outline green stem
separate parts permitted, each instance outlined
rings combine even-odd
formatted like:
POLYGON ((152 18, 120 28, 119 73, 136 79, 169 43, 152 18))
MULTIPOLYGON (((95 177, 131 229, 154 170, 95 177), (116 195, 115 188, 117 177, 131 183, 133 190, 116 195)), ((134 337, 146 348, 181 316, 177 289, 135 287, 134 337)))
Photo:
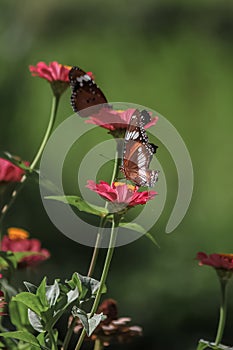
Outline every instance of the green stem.
MULTIPOLYGON (((109 245, 108 250, 105 261, 100 282, 100 286, 97 292, 92 308, 90 313, 90 317, 92 317, 96 311, 98 307, 100 300, 103 288, 105 284, 109 270, 113 254, 115 247, 115 243, 117 235, 118 227, 115 227, 115 217, 112 222, 112 226, 111 231, 109 245)), ((86 335, 86 332, 84 328, 83 328, 77 344, 76 345, 75 350, 79 350, 81 347, 83 342, 86 335)))
POLYGON ((87 276, 90 277, 92 276, 95 268, 97 259, 99 254, 99 249, 100 251, 99 245, 101 241, 102 234, 104 227, 104 217, 101 217, 99 230, 98 231, 95 244, 94 250, 92 256, 91 262, 89 268, 87 276))
POLYGON ((59 101, 59 96, 53 96, 51 111, 49 122, 45 134, 38 150, 30 166, 30 169, 33 170, 37 164, 41 156, 53 128, 56 117, 59 101))
POLYGON ((119 153, 118 155, 118 150, 116 150, 115 155, 114 162, 114 166, 111 179, 110 182, 111 185, 114 180, 116 176, 118 168, 118 159, 119 153))
POLYGON ((226 308, 227 304, 226 291, 227 281, 220 278, 221 292, 221 299, 220 310, 218 328, 217 333, 215 341, 215 345, 219 345, 221 343, 225 326, 226 316, 226 308))
POLYGON ((51 350, 58 350, 58 349, 55 337, 54 338, 53 330, 49 330, 51 331, 48 331, 49 339, 50 337, 51 346, 51 350))
POLYGON ((68 346, 72 336, 74 327, 75 327, 76 322, 76 318, 74 316, 72 320, 72 321, 68 328, 68 330, 65 337, 63 344, 62 350, 67 350, 68 346))
MULTIPOLYGON (((101 241, 102 234, 104 227, 105 223, 105 217, 101 217, 100 223, 99 230, 97 234, 94 250, 92 256, 91 262, 89 267, 88 274, 87 276, 90 277, 92 276, 95 268, 100 248, 99 246, 101 241)), ((116 150, 115 155, 114 162, 114 166, 111 179, 110 182, 111 185, 116 176, 118 168, 118 150, 116 150)), ((108 202, 105 203, 105 208, 107 208, 108 204, 108 202)))
MULTIPOLYGON (((102 233, 106 223, 106 217, 101 217, 100 222, 99 228, 96 239, 95 245, 90 264, 87 276, 90 277, 92 276, 94 271, 99 253, 100 248, 100 244, 102 236, 102 233)), ((67 350, 76 322, 77 321, 74 317, 69 327, 63 343, 63 347, 62 350, 67 350)), ((114 165, 112 175, 110 182, 110 184, 113 182, 116 177, 118 168, 118 150, 116 150, 114 161, 114 165)), ((105 203, 105 208, 107 208, 108 204, 108 202, 105 203)), ((85 338, 85 334, 84 332, 84 336, 85 338)))
MULTIPOLYGON (((30 170, 33 170, 37 164, 41 156, 45 146, 51 133, 52 129, 53 128, 56 116, 59 102, 59 97, 57 96, 53 96, 52 105, 49 121, 46 131, 39 148, 35 156, 30 165, 30 170)), ((27 177, 24 175, 21 180, 17 187, 13 192, 11 196, 10 200, 3 208, 1 212, 0 221, 0 225, 1 225, 6 214, 13 204, 17 196, 20 192, 23 187, 27 177)))
POLYGON ((95 341, 94 350, 102 350, 104 348, 102 343, 100 339, 97 338, 95 341))

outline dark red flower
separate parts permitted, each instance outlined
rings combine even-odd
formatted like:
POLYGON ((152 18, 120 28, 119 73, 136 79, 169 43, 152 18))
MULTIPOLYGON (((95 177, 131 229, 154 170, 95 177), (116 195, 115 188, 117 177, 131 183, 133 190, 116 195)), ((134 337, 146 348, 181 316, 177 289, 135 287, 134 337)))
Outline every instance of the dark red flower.
MULTIPOLYGON (((115 134, 114 132, 118 131, 118 134, 121 130, 124 132, 130 122, 130 120, 132 116, 135 111, 135 108, 130 108, 124 111, 125 110, 114 110, 110 108, 104 108, 100 109, 97 113, 89 117, 90 118, 86 120, 86 123, 98 125, 104 128, 109 130, 111 133, 115 134)), ((155 125, 158 120, 158 116, 152 118, 150 122, 146 124, 144 128, 147 129, 153 125, 155 125)), ((121 136, 120 134, 119 137, 121 136)))
POLYGON ((124 206, 131 207, 141 204, 142 205, 146 204, 148 200, 153 199, 158 192, 152 191, 148 191, 138 192, 139 187, 130 185, 120 182, 115 182, 110 185, 107 182, 101 181, 97 185, 93 180, 88 180, 87 186, 91 190, 97 193, 102 197, 112 203, 117 204, 123 204, 124 206))
MULTIPOLYGON (((102 313, 108 317, 103 321, 100 324, 93 333, 90 338, 86 337, 86 340, 92 340, 94 341, 98 339, 103 346, 108 346, 111 344, 123 343, 127 343, 131 342, 134 338, 142 335, 142 328, 138 326, 130 326, 129 323, 131 320, 131 318, 125 317, 118 318, 118 314, 117 303, 114 299, 105 299, 99 307, 97 313, 102 313)), ((77 318, 76 325, 74 328, 74 333, 79 333, 82 328, 80 321, 77 318)), ((71 322, 72 318, 68 321, 71 322)))
MULTIPOLYGON (((0 159, 0 182, 20 182, 21 179, 25 172, 25 171, 20 168, 9 161, 5 159, 1 158, 0 159)), ((29 165, 29 163, 25 161, 25 165, 29 165)))
POLYGON ((29 235, 27 231, 19 228, 12 228, 14 227, 8 229, 8 236, 4 235, 1 243, 2 251, 23 252, 33 252, 33 254, 29 256, 22 258, 17 266, 22 267, 35 266, 40 262, 46 260, 51 256, 48 250, 41 248, 41 242, 37 239, 28 239, 29 235))
POLYGON ((106 317, 106 319, 100 323, 103 325, 104 324, 106 325, 111 323, 112 321, 117 319, 118 315, 117 302, 113 299, 109 299, 111 298, 104 300, 100 306, 99 307, 97 311, 98 314, 102 312, 106 317))
POLYGON ((199 260, 199 265, 208 265, 213 267, 216 269, 229 270, 233 270, 233 254, 220 254, 214 253, 216 254, 211 254, 207 255, 207 254, 203 252, 198 252, 200 253, 197 253, 196 259, 199 260))

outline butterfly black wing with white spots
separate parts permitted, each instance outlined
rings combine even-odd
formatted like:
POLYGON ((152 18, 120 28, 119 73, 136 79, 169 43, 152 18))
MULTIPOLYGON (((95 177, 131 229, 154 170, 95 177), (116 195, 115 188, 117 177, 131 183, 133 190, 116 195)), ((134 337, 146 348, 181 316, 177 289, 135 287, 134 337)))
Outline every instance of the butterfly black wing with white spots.
MULTIPOLYGON (((89 75, 81 69, 77 67, 73 67, 69 73, 69 77, 72 94, 71 97, 71 104, 74 112, 79 112, 89 107, 98 106, 96 105, 107 103, 107 99, 90 75, 89 75)), ((85 112, 81 112, 79 116, 85 117, 87 116, 85 112)), ((97 109, 94 110, 97 111, 97 109)))

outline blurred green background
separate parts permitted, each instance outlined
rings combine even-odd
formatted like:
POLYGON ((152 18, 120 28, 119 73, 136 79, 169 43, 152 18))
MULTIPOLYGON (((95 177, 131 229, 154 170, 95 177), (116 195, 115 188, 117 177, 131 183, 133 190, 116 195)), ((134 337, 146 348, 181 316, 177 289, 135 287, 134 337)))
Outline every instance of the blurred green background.
MULTIPOLYGON (((177 229, 170 235, 165 235, 165 227, 176 198, 177 188, 176 168, 162 145, 157 156, 167 174, 168 190, 166 206, 162 216, 151 231, 161 246, 159 250, 144 238, 116 250, 108 280, 108 296, 118 300, 120 316, 131 316, 134 324, 140 325, 145 329, 143 338, 121 349, 194 350, 199 338, 214 340, 218 316, 219 288, 214 271, 206 267, 200 268, 194 259, 197 251, 233 253, 233 235, 232 206, 233 197, 232 184, 233 162, 232 158, 233 100, 233 1, 215 0, 200 0, 192 1, 176 0, 114 1, 101 0, 96 2, 90 0, 58 2, 54 0, 28 1, 2 1, 0 7, 0 60, 1 64, 0 85, 1 112, 0 151, 6 150, 27 160, 32 160, 47 124, 52 94, 49 85, 41 79, 31 77, 27 67, 41 60, 47 62, 56 60, 64 64, 75 65, 94 72, 97 81, 110 101, 127 101, 147 106, 160 112, 177 128, 188 148, 193 162, 195 181, 193 198, 187 214, 177 229)), ((29 230, 32 236, 40 238, 44 246, 51 251, 53 257, 36 271, 19 272, 14 283, 22 285, 22 279, 37 283, 45 273, 51 281, 54 277, 68 278, 75 271, 85 274, 93 250, 73 242, 60 233, 49 220, 42 205, 37 184, 27 184, 4 222, 4 227, 19 226, 29 230)), ((233 345, 232 325, 233 321, 233 284, 229 290, 229 311, 224 343, 233 345)), ((57 120, 57 125, 71 115, 68 90, 62 98, 57 120)), ((100 276, 101 260, 95 275, 100 276)), ((100 260, 104 258, 103 250, 100 260)))

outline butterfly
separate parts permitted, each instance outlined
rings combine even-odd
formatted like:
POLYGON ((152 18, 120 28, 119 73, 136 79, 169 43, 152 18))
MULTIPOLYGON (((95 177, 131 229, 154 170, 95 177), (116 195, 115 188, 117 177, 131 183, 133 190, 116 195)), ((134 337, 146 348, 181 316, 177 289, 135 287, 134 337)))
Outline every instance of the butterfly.
POLYGON ((125 133, 124 148, 121 170, 127 179, 132 181, 138 186, 146 186, 153 187, 158 179, 158 171, 154 170, 150 170, 149 167, 151 161, 154 153, 156 153, 158 146, 155 145, 149 142, 144 126, 151 120, 150 114, 146 110, 140 111, 136 109, 132 116, 129 124, 125 133))
MULTIPOLYGON (((107 103, 107 99, 103 93, 89 74, 88 74, 80 68, 73 66, 69 73, 69 79, 72 93, 71 98, 71 104, 74 112, 78 112, 81 117, 85 117, 89 115, 90 111, 88 112, 79 112, 83 110, 89 107, 98 106, 96 105, 107 103)), ((94 110, 97 111, 97 109, 94 110)))

